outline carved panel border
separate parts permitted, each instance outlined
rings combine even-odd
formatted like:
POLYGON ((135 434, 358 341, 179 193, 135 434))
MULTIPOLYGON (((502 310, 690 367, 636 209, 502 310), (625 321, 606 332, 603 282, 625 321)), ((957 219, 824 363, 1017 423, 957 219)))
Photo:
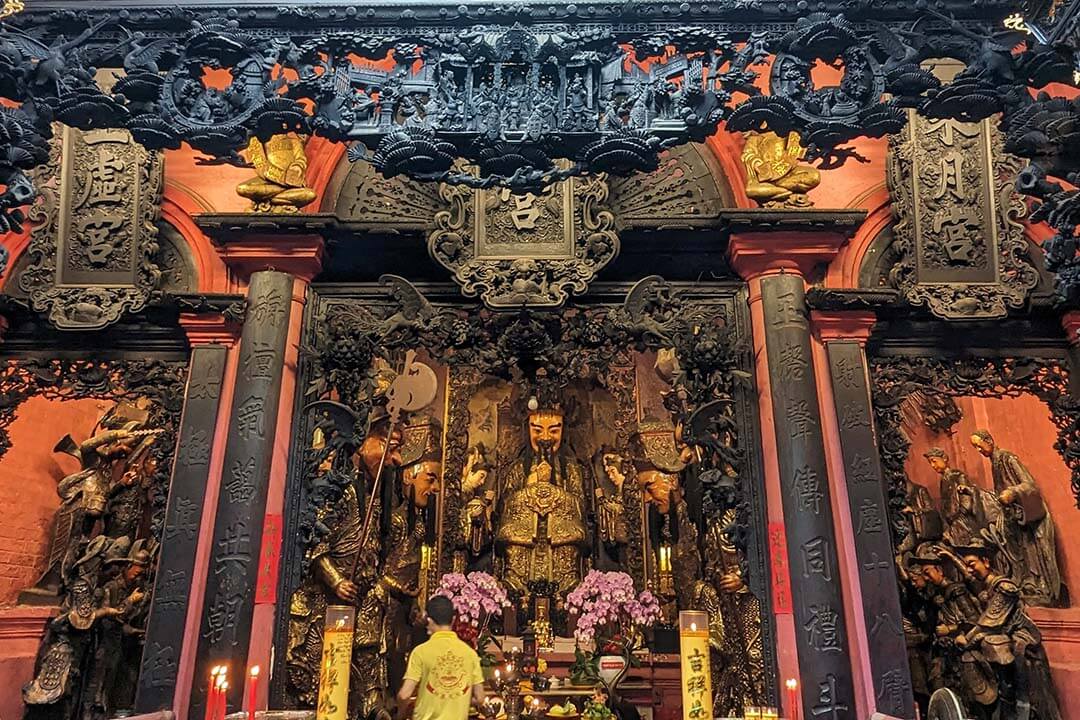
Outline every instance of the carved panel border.
POLYGON ((899 542, 904 532, 899 513, 904 504, 906 477, 904 467, 910 445, 901 427, 901 402, 916 390, 953 396, 970 395, 981 397, 1013 397, 1030 392, 1045 402, 1058 433, 1054 447, 1062 456, 1071 473, 1071 489, 1080 506, 1080 405, 1070 394, 1068 385, 1069 371, 1059 360, 1046 358, 953 358, 897 356, 870 358, 874 406, 884 477, 889 494, 895 542, 899 542))
POLYGON ((51 145, 49 162, 37 169, 35 181, 43 199, 30 210, 29 217, 35 225, 28 250, 31 262, 20 278, 20 288, 28 294, 32 309, 45 314, 51 324, 63 329, 99 329, 119 320, 123 313, 140 311, 151 299, 158 286, 160 272, 153 259, 159 250, 157 239, 164 164, 160 153, 150 152, 134 142, 127 130, 99 130, 84 132, 64 127, 51 145))
POLYGON ((901 257, 890 273, 890 281, 912 305, 925 306, 935 315, 947 319, 1003 318, 1010 308, 1022 307, 1040 277, 1027 258, 1027 241, 1020 221, 1027 215, 1026 205, 1012 185, 1022 163, 1004 152, 1004 136, 986 120, 976 123, 925 119, 910 111, 904 132, 890 136, 887 170, 893 213, 894 250, 901 257))

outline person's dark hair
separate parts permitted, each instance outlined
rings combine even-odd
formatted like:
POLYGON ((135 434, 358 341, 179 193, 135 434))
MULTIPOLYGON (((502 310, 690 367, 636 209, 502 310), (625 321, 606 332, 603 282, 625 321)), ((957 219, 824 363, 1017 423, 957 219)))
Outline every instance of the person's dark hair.
POLYGON ((427 602, 426 613, 429 619, 439 626, 449 626, 453 622, 455 611, 451 600, 444 596, 438 595, 433 597, 427 602))

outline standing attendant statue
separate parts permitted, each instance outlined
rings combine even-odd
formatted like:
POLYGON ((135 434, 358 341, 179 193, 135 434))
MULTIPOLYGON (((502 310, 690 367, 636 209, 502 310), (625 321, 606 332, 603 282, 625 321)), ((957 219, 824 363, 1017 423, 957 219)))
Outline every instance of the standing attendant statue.
POLYGON ((971 437, 971 443, 982 455, 990 460, 995 492, 1001 505, 1003 518, 996 533, 1010 567, 1012 579, 1018 583, 1026 603, 1038 606, 1056 606, 1061 602, 1062 582, 1056 556, 1055 525, 1033 476, 1015 453, 997 447, 991 434, 985 430, 977 430, 971 437))

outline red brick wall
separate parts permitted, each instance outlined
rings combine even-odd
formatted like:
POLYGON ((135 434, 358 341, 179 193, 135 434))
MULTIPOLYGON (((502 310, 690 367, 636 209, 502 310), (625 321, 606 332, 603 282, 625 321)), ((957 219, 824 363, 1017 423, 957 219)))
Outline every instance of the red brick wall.
POLYGON ((79 468, 78 462, 69 456, 52 452, 53 448, 64 435, 70 433, 77 442, 85 439, 111 402, 95 400, 51 400, 35 396, 19 406, 15 420, 8 429, 12 446, 0 460, 0 607, 16 604, 20 591, 34 584, 43 570, 44 561, 49 548, 53 515, 59 504, 56 487, 60 479, 79 468))

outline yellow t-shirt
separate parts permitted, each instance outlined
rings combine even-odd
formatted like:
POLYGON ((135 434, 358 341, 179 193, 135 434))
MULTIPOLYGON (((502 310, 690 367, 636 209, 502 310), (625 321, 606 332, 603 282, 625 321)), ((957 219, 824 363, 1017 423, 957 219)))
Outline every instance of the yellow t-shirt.
POLYGON ((415 648, 410 655, 404 677, 417 683, 417 698, 412 720, 466 720, 471 702, 472 687, 484 681, 479 658, 476 652, 452 631, 438 631, 426 642, 415 648))

